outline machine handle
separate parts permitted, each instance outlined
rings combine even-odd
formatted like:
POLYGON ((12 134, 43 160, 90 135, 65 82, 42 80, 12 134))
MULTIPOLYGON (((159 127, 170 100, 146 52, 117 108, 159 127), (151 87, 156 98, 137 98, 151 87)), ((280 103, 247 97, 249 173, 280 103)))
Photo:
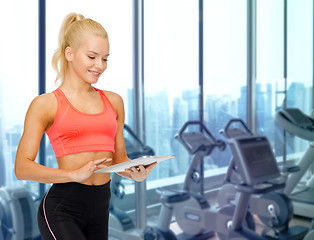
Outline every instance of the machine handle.
POLYGON ((211 134, 209 130, 204 126, 204 124, 199 121, 187 121, 180 130, 178 134, 178 137, 183 138, 183 134, 186 129, 189 125, 199 125, 201 127, 201 131, 204 130, 214 143, 216 141, 215 137, 211 134))
POLYGON ((137 136, 130 127, 126 124, 124 124, 124 130, 129 133, 136 142, 139 143, 139 144, 142 149, 142 151, 141 152, 129 153, 128 154, 129 158, 133 159, 141 156, 148 155, 150 156, 155 155, 155 151, 150 147, 144 144, 137 136))
POLYGON ((222 140, 216 140, 216 139, 202 122, 194 120, 190 120, 192 121, 187 121, 180 130, 178 134, 175 135, 175 139, 179 139, 180 141, 188 151, 192 154, 193 154, 200 150, 207 148, 211 148, 218 147, 218 148, 220 151, 224 151, 226 147, 226 145, 224 141, 222 140), (192 148, 186 141, 184 137, 184 133, 185 131, 190 125, 199 125, 201 129, 200 130, 201 133, 204 130, 212 142, 212 143, 210 146, 202 145, 199 146, 195 149, 192 148))
POLYGON ((145 146, 143 143, 136 135, 127 124, 124 124, 124 129, 138 142, 142 147, 146 147, 145 146))
POLYGON ((232 118, 234 119, 230 119, 226 125, 223 131, 223 134, 228 138, 232 138, 229 133, 231 125, 235 123, 240 123, 244 129, 248 134, 252 136, 254 135, 247 126, 245 122, 242 119, 238 118, 232 118))

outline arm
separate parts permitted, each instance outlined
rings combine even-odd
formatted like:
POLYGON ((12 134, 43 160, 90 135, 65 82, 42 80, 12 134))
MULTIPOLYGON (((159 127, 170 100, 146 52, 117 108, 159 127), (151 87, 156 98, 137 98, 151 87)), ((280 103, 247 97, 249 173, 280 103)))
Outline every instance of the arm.
MULTIPOLYGON (((55 97, 50 94, 45 94, 35 98, 32 102, 26 114, 24 125, 24 131, 19 143, 16 155, 15 164, 15 175, 20 180, 29 180, 44 183, 60 183, 74 181, 78 181, 77 175, 75 171, 71 171, 59 169, 48 168, 35 162, 41 139, 48 126, 52 124, 56 112, 57 104, 55 97)), ((97 162, 93 161, 83 167, 85 171, 85 175, 95 170, 97 162)))
MULTIPOLYGON (((112 103, 117 113, 117 132, 115 138, 115 152, 113 156, 112 163, 112 164, 116 164, 130 160, 127 156, 125 145, 123 132, 124 126, 125 115, 124 110, 124 105, 123 100, 119 95, 115 94, 114 93, 114 97, 110 98, 112 99, 112 103)), ((147 178, 150 173, 157 164, 158 163, 154 163, 150 165, 145 167, 141 165, 140 164, 139 168, 133 167, 131 169, 127 169, 126 171, 117 173, 120 174, 118 175, 137 181, 142 181, 147 178)))

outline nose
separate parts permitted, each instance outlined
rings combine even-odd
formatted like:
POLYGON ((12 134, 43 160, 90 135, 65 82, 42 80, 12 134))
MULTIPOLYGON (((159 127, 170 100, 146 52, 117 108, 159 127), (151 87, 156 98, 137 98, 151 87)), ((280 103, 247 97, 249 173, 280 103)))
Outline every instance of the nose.
POLYGON ((95 64, 95 68, 96 66, 97 70, 101 70, 104 71, 105 70, 107 66, 107 62, 103 61, 102 59, 98 59, 95 64))

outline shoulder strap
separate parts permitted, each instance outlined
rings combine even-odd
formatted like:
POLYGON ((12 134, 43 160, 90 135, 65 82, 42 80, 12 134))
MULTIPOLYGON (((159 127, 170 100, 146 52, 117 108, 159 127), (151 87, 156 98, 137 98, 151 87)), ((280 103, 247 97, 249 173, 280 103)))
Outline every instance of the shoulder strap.
POLYGON ((58 88, 53 91, 53 92, 58 100, 63 97, 63 95, 60 89, 58 88))

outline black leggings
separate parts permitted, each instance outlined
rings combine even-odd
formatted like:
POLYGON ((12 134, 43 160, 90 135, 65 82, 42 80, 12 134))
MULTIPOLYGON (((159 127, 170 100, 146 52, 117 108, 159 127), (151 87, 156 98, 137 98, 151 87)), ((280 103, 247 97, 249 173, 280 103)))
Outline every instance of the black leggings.
POLYGON ((96 186, 85 185, 78 183, 68 183, 54 184, 43 198, 39 207, 38 216, 38 226, 43 240, 108 240, 108 234, 109 203, 110 199, 110 182, 106 183, 107 184, 96 186))

